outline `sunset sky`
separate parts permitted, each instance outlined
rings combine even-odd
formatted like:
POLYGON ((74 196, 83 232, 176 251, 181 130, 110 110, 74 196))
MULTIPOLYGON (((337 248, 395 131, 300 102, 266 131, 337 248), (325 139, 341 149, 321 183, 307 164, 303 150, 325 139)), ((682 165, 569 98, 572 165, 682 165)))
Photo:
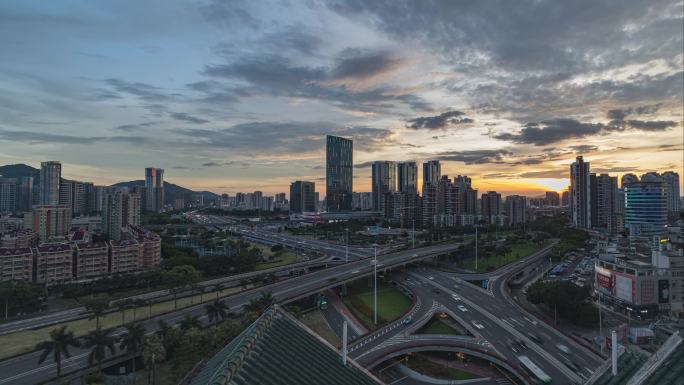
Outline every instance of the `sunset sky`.
POLYGON ((0 164, 26 163, 37 167, 42 160, 62 160, 64 177, 104 184, 143 178, 145 166, 164 167, 166 180, 194 189, 230 193, 259 190, 271 193, 286 191, 292 180, 313 180, 324 193, 326 133, 354 138, 355 191, 370 191, 370 161, 441 159, 443 174, 472 176, 476 189, 535 195, 549 189, 559 191, 568 185, 569 165, 579 153, 592 163, 592 171, 617 174, 672 170, 683 174, 684 31, 684 2, 664 0, 482 1, 186 1, 164 0, 126 1, 21 1, 2 1, 0 7, 0 164))

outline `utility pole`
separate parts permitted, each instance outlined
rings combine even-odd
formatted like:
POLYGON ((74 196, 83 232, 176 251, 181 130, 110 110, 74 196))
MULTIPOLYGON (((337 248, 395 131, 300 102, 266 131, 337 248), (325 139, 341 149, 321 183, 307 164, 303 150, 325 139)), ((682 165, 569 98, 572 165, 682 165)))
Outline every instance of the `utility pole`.
POLYGON ((415 248, 415 219, 412 219, 412 248, 415 248))
POLYGON ((373 245, 374 251, 374 305, 374 325, 377 325, 377 247, 378 245, 374 243, 373 245))
POLYGON ((597 302, 599 314, 599 329, 600 349, 602 354, 603 352, 603 346, 604 344, 602 330, 602 326, 601 305, 601 300, 600 302, 601 297, 601 293, 599 291, 598 293, 598 297, 597 302))
POLYGON ((346 365, 347 361, 347 343, 348 325, 346 319, 343 323, 342 349, 342 353, 343 365, 346 365))

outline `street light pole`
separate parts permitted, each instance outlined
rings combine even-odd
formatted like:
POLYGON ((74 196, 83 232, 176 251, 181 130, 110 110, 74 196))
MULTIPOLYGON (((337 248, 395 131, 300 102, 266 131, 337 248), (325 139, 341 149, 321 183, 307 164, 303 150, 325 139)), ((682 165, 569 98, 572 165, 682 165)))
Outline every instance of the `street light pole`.
POLYGON ((601 293, 599 290, 598 295, 597 302, 599 314, 599 337, 600 341, 599 341, 601 353, 603 353, 603 346, 604 344, 602 330, 601 301, 600 302, 601 297, 601 293))
POLYGON ((412 219, 412 248, 415 248, 415 219, 412 219))
POLYGON ((377 244, 373 244, 374 252, 374 325, 377 325, 377 244))
POLYGON ((477 271, 478 265, 478 227, 476 224, 475 228, 476 232, 475 233, 475 271, 477 271))
POLYGON ((346 233, 345 242, 345 263, 347 263, 349 262, 348 257, 348 253, 349 233, 349 229, 347 228, 345 228, 345 235, 346 233))

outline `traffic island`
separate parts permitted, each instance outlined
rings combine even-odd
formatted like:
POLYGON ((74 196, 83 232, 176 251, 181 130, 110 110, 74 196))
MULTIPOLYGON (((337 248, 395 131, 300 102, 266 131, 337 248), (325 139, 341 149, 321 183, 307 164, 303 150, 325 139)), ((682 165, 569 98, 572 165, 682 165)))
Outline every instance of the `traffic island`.
POLYGON ((460 328, 457 322, 444 313, 441 313, 447 316, 443 318, 438 316, 435 316, 429 320, 426 324, 419 329, 415 334, 445 335, 468 335, 470 334, 460 328))
POLYGON ((344 304, 349 310, 364 326, 370 330, 374 329, 379 325, 395 320, 403 316, 412 306, 412 300, 396 287, 387 284, 383 282, 379 282, 377 291, 378 305, 377 326, 373 323, 374 311, 374 292, 373 288, 368 286, 366 279, 347 284, 347 294, 341 297, 344 304))

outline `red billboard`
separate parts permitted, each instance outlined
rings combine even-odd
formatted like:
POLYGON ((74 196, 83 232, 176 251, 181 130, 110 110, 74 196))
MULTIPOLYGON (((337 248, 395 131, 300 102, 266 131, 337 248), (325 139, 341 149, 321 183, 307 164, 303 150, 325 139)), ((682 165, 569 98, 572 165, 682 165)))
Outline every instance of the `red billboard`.
POLYGON ((596 274, 597 282, 598 284, 604 288, 611 290, 613 285, 612 279, 611 276, 605 275, 598 273, 596 274))

